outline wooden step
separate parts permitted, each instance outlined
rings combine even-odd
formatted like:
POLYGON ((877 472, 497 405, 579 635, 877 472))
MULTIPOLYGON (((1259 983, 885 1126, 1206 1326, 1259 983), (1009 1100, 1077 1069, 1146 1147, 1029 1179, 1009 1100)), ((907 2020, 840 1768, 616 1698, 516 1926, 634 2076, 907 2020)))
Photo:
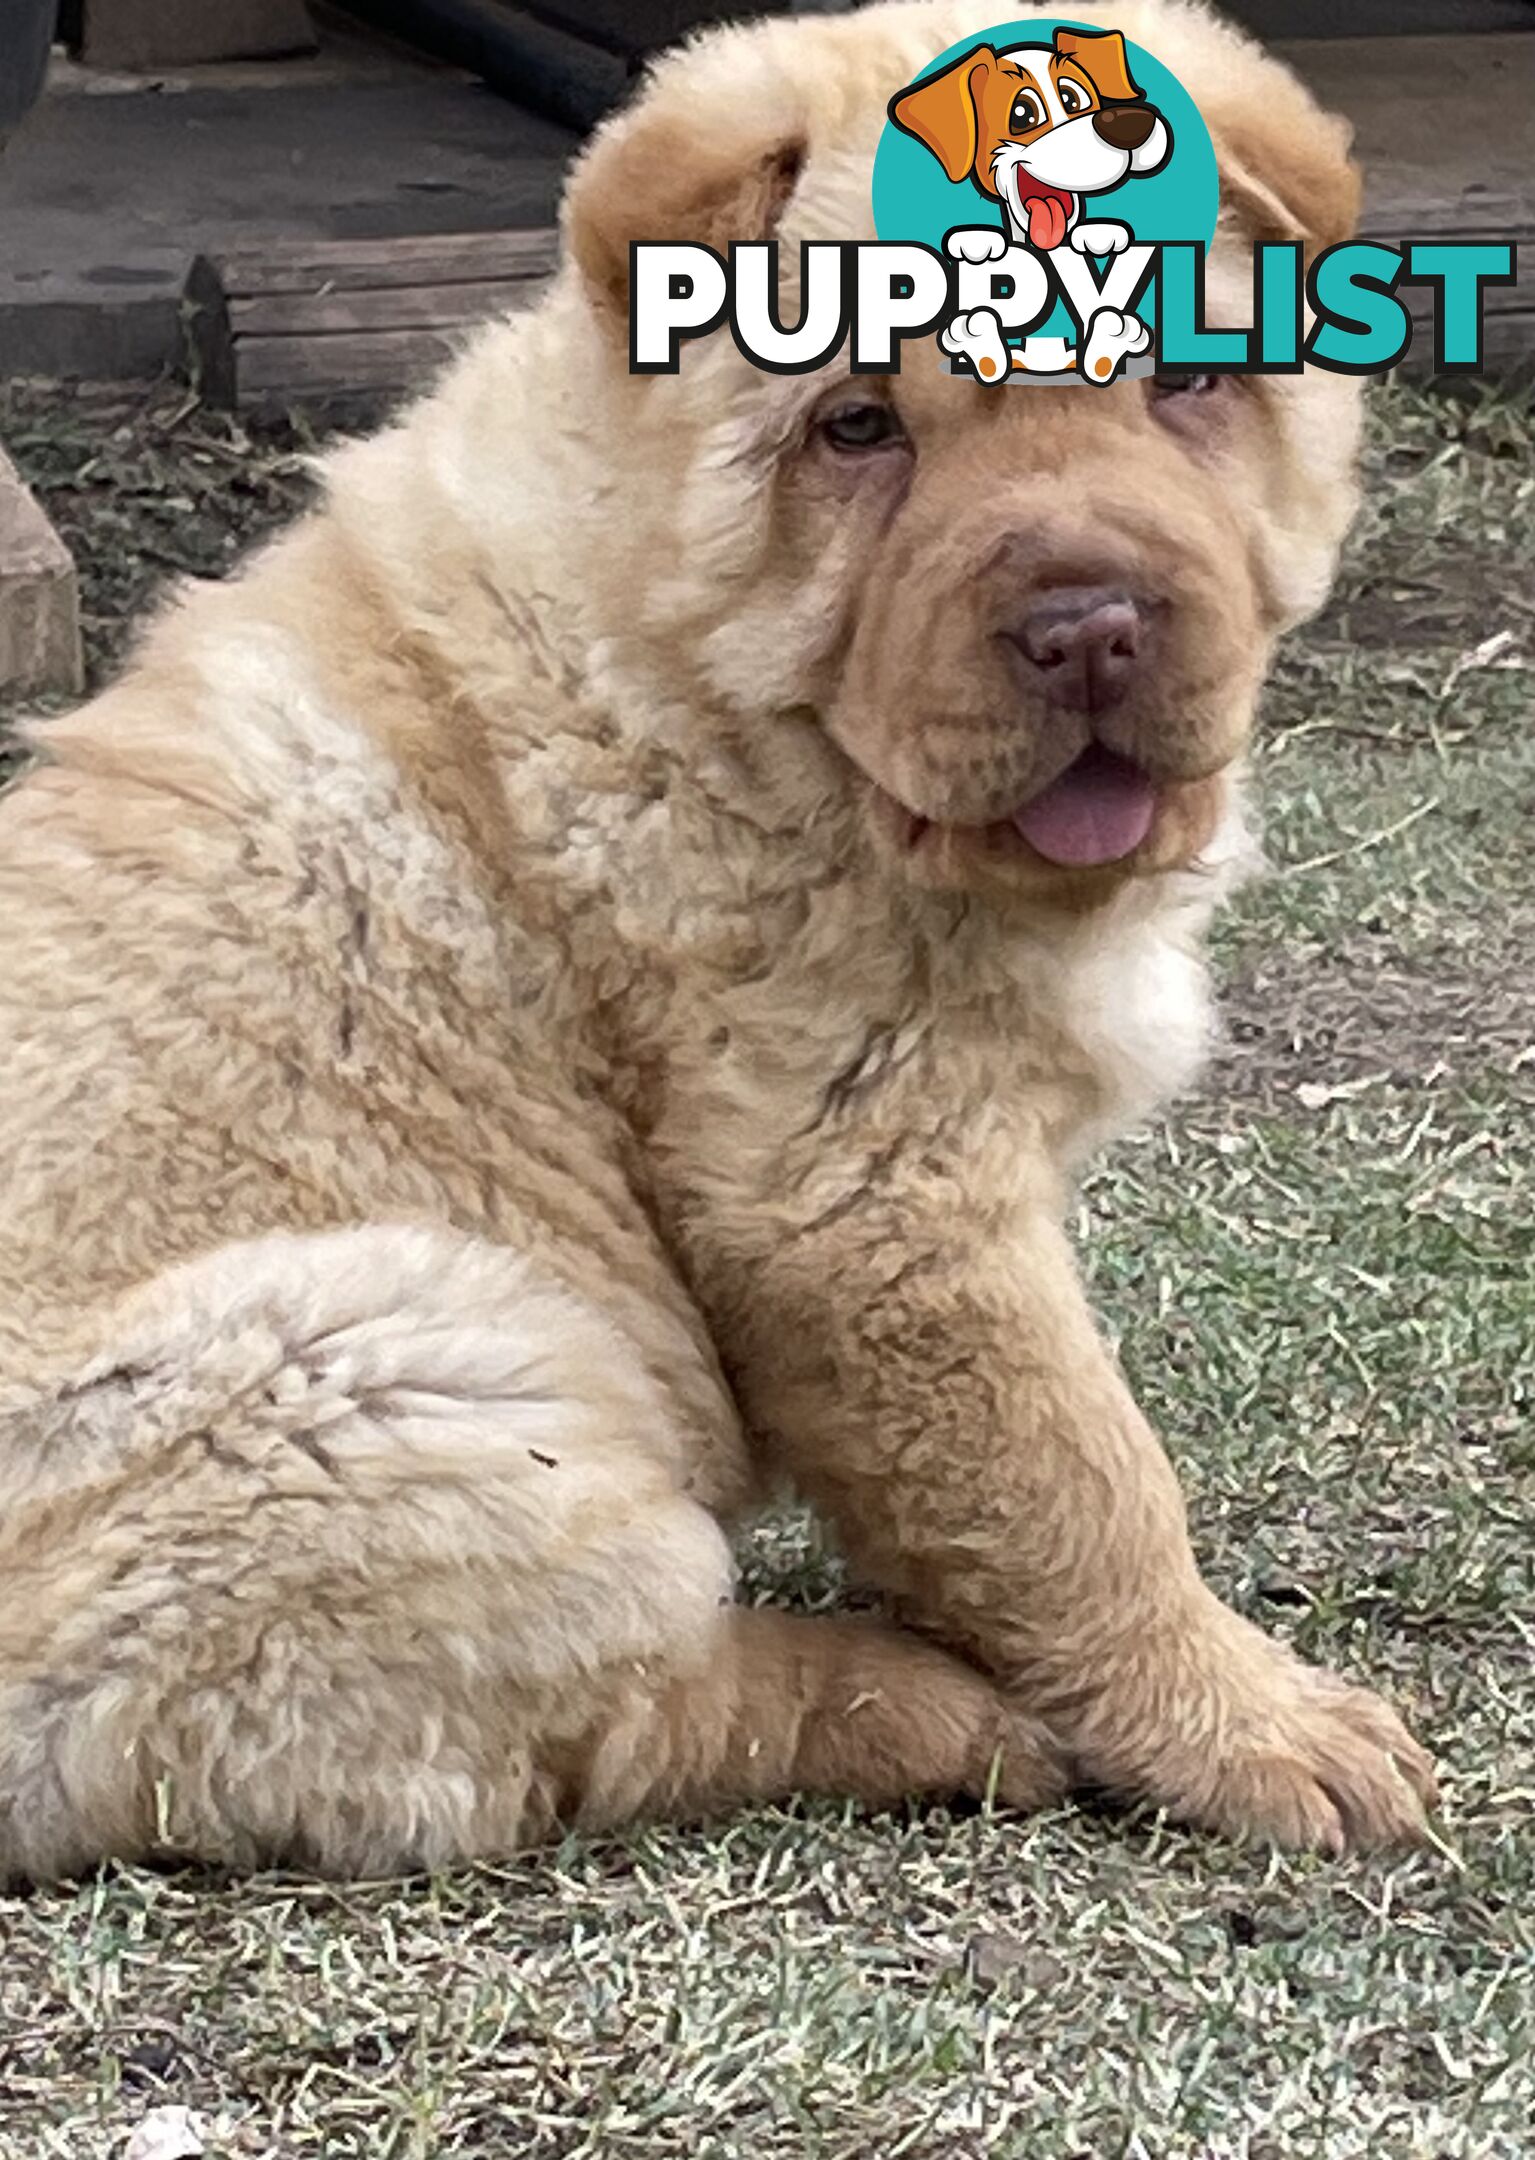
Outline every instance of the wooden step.
POLYGON ((83 681, 76 573, 67 549, 8 458, 0 450, 0 695, 18 699, 49 693, 78 693, 83 681))
POLYGON ((544 228, 365 241, 288 241, 236 253, 197 257, 186 284, 184 312, 192 378, 209 404, 228 409, 400 391, 417 386, 458 349, 470 328, 528 305, 540 295, 557 262, 557 235, 544 228))
MULTIPOLYGON (((1431 200, 1404 194, 1367 199, 1359 237, 1393 248, 1405 248, 1410 242, 1506 243, 1513 244, 1516 283, 1483 289, 1483 374, 1509 383, 1527 382, 1535 368, 1535 291, 1528 266, 1535 265, 1535 220, 1528 198, 1474 186, 1455 196, 1431 200)), ((1413 338, 1400 373, 1417 381, 1433 376, 1438 295, 1432 286, 1404 282, 1397 291, 1413 322, 1413 338)))

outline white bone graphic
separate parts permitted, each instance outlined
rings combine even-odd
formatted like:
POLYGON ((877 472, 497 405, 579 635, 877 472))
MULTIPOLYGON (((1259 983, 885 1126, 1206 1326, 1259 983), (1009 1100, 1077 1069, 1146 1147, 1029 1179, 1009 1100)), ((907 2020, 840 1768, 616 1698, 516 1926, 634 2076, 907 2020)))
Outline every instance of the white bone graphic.
POLYGON ((994 383, 1008 380, 1011 364, 1009 351, 996 311, 981 307, 954 319, 939 333, 939 344, 945 352, 968 359, 980 381, 994 383))
POLYGON ((1103 308, 1092 315, 1082 347, 1078 368, 1084 379, 1096 385, 1108 385, 1116 378, 1125 360, 1146 350, 1151 342, 1149 328, 1137 317, 1112 308, 1103 308))

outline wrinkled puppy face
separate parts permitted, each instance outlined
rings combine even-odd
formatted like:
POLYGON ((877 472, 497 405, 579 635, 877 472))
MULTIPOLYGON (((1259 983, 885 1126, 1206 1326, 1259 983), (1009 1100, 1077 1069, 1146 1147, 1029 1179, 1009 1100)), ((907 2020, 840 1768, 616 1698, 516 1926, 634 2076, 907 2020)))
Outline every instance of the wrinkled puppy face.
POLYGON ((824 709, 830 732, 877 786, 884 828, 920 875, 951 876, 971 859, 995 871, 1123 874, 1188 858, 1212 835, 1224 801, 1219 776, 1241 755, 1278 610, 1266 582, 1261 515, 1264 460, 1274 454, 1274 423, 1259 401, 1231 383, 1188 377, 1097 392, 1037 388, 1003 391, 915 374, 874 407, 835 400, 810 457, 837 459, 839 481, 868 534, 845 649, 824 709), (844 447, 850 422, 874 434, 879 411, 879 450, 844 447))
MULTIPOLYGON (((1347 379, 1178 377, 1109 387, 987 387, 943 372, 931 342, 909 345, 895 377, 853 377, 842 361, 802 378, 758 373, 720 332, 684 350, 680 375, 631 384, 632 455, 653 469, 641 563, 668 562, 678 676, 737 716, 808 708, 846 759, 846 777, 891 864, 921 885, 1035 894, 1089 906, 1135 876, 1193 861, 1218 829, 1275 633, 1320 603, 1351 506, 1357 391, 1347 379)), ((764 97, 746 73, 734 131, 728 114, 677 204, 665 189, 701 147, 664 114, 664 153, 642 107, 590 162, 571 201, 569 236, 600 305, 622 296, 629 239, 691 237, 715 244, 777 231, 787 267, 801 238, 867 237, 867 147, 806 132, 762 139, 764 97)), ((1245 322, 1253 240, 1285 237, 1323 246, 1348 231, 1356 194, 1339 135, 1290 80, 1254 58, 1292 101, 1264 133, 1219 137, 1227 243, 1216 248, 1206 288, 1210 318, 1245 322)), ((889 79, 874 79, 866 132, 872 144, 889 79)), ((798 296, 788 290, 781 319, 797 320, 798 296)))

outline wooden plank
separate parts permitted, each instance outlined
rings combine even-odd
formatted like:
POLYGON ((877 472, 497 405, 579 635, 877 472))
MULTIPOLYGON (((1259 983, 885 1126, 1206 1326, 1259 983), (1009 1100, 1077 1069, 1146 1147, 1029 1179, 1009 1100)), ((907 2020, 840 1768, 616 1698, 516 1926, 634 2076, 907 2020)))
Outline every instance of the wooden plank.
POLYGON ((185 286, 180 310, 187 372, 198 394, 211 406, 225 411, 236 405, 237 391, 227 292, 218 262, 201 254, 194 259, 185 286))
MULTIPOLYGON (((1535 300, 1506 291, 1501 297, 1512 303, 1499 307, 1487 306, 1483 319, 1482 364, 1474 378, 1456 370, 1461 379, 1485 378, 1509 385, 1523 385, 1535 377, 1535 300)), ((1398 372, 1407 379, 1419 381, 1435 377, 1433 320, 1427 300, 1420 310, 1404 289, 1414 327, 1412 344, 1398 372)))
POLYGON ((1516 250, 1515 266, 1521 277, 1528 251, 1535 242, 1535 222, 1522 225, 1441 221, 1433 226, 1425 220, 1411 221, 1393 218, 1389 222, 1367 219, 1358 237, 1396 249, 1403 249, 1414 243, 1511 244, 1516 250))
POLYGON ((7 457, 0 450, 0 690, 12 696, 28 696, 51 692, 78 693, 83 683, 76 574, 69 553, 7 457))
POLYGON ((464 336, 445 329, 402 329, 336 334, 324 337, 278 336, 249 340, 238 349, 237 386, 239 406, 270 404, 313 397, 335 397, 358 392, 393 391, 421 383, 460 349, 464 336))
MULTIPOLYGON (((1482 375, 1502 383, 1527 385, 1535 380, 1535 306, 1527 298, 1521 305, 1487 315, 1485 327, 1482 375)), ((1429 362, 1426 369, 1416 364, 1419 356, 1416 350, 1408 356, 1407 373, 1432 372, 1431 343, 1425 340, 1422 350, 1429 362)))
POLYGON ((194 381, 209 404, 230 408, 252 401, 412 387, 454 350, 471 326, 529 305, 540 295, 557 255, 557 235, 546 230, 413 237, 395 241, 299 241, 218 257, 198 257, 186 284, 183 317, 194 381))
POLYGON ((542 288, 542 281, 522 280, 374 291, 276 294, 247 298, 231 295, 228 305, 231 334, 239 341, 276 335, 327 335, 335 333, 471 325, 526 306, 542 288))
POLYGON ((275 244, 261 250, 234 251, 216 257, 217 269, 227 291, 242 297, 309 291, 357 291, 458 283, 477 283, 550 274, 557 260, 558 240, 553 228, 405 237, 372 241, 298 241, 275 244))

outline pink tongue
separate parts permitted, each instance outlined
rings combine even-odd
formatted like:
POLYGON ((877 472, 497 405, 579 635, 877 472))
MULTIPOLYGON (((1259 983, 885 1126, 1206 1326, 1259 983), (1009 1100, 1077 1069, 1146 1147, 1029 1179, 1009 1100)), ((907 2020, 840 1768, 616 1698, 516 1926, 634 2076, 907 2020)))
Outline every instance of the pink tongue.
POLYGON ((1138 846, 1150 829, 1157 805, 1154 781, 1133 763, 1095 745, 1086 750, 1069 768, 1013 816, 1014 828, 1047 860, 1063 866, 1086 867, 1121 860, 1138 846))
POLYGON ((1051 251, 1058 247, 1066 232, 1066 210, 1057 194, 1052 193, 1049 197, 1032 194, 1023 200, 1028 219, 1028 237, 1034 248, 1042 252, 1051 251))

